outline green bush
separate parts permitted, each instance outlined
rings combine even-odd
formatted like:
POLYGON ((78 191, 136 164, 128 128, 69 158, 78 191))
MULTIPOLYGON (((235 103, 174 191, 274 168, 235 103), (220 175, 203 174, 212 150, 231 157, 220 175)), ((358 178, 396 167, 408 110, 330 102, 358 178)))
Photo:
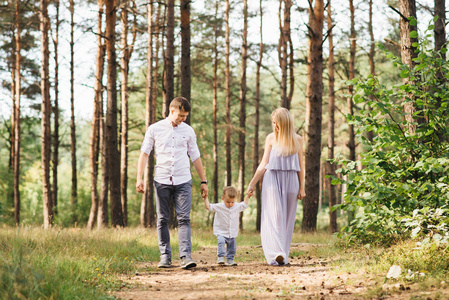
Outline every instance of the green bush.
POLYGON ((391 53, 386 54, 391 59, 403 78, 407 78, 408 82, 389 87, 382 85, 377 78, 370 76, 366 79, 355 79, 349 83, 356 86, 354 102, 360 106, 364 105, 367 109, 360 110, 360 115, 347 117, 357 130, 357 137, 366 148, 366 152, 361 154, 362 169, 356 167, 356 163, 337 156, 336 161, 344 166, 337 171, 346 179, 333 178, 333 184, 347 183, 345 202, 338 206, 345 211, 358 211, 355 219, 347 226, 343 228, 340 236, 344 235, 351 240, 363 243, 379 242, 385 244, 392 243, 410 233, 402 220, 412 216, 415 209, 436 208, 449 204, 449 179, 448 175, 449 163, 449 130, 447 125, 449 96, 449 63, 441 57, 441 52, 430 50, 427 39, 421 39, 414 46, 418 49, 414 67, 410 68, 391 53), (414 103, 413 124, 406 122, 404 107, 406 103, 414 103), (372 131, 375 137, 372 141, 365 136, 367 131, 372 131), (416 130, 408 129, 411 124, 416 130))

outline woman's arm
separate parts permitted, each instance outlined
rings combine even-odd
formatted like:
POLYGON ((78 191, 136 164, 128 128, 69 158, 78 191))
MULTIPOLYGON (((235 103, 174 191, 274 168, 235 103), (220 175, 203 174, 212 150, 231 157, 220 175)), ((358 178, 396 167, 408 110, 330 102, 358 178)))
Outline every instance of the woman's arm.
POLYGON ((252 179, 249 184, 247 189, 247 193, 252 193, 255 185, 262 177, 266 171, 265 168, 269 161, 269 158, 271 150, 273 143, 274 135, 275 134, 271 133, 266 138, 263 157, 252 179))
POLYGON ((306 196, 305 191, 305 169, 303 155, 303 139, 302 137, 298 135, 299 148, 298 155, 300 167, 300 171, 298 172, 298 176, 300 187, 298 194, 298 199, 301 200, 306 196))

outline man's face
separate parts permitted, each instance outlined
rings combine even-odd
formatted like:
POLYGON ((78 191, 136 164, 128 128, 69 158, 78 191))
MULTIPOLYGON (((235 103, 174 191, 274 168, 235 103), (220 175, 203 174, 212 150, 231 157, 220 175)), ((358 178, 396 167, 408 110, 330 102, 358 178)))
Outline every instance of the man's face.
POLYGON ((226 207, 229 208, 233 207, 235 203, 236 197, 230 197, 226 195, 225 194, 222 198, 226 207))
POLYGON ((174 124, 176 126, 180 125, 183 121, 184 122, 189 114, 189 112, 181 111, 183 110, 175 109, 174 108, 170 110, 170 119, 174 124))

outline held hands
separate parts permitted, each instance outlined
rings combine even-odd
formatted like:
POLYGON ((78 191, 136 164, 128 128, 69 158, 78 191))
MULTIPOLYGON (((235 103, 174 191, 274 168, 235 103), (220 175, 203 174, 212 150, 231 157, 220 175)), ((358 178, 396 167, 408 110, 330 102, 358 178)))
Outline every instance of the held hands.
POLYGON ((201 197, 205 200, 207 199, 208 195, 208 188, 207 184, 201 184, 201 197))

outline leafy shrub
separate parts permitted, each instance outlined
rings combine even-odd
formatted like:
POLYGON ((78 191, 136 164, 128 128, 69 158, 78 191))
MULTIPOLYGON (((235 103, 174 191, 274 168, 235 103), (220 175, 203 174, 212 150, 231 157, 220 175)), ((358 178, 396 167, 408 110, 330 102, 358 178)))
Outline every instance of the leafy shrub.
POLYGON ((349 211, 358 211, 359 213, 349 226, 343 228, 340 236, 344 235, 351 240, 363 243, 379 242, 384 243, 394 243, 397 238, 408 234, 407 226, 401 220, 411 217, 416 209, 435 209, 449 204, 449 130, 447 124, 449 97, 449 64, 439 53, 429 49, 428 41, 421 39, 414 46, 418 47, 415 66, 411 68, 391 53, 385 53, 393 62, 403 78, 408 78, 408 82, 389 87, 382 85, 377 78, 370 76, 366 79, 355 79, 349 83, 356 86, 354 102, 360 106, 365 105, 366 109, 362 109, 358 116, 348 116, 349 121, 357 130, 357 137, 367 149, 361 156, 362 169, 356 169, 356 162, 346 160, 340 156, 334 160, 344 166, 337 171, 344 176, 345 180, 334 178, 333 184, 347 183, 347 190, 344 203, 337 207, 349 211), (405 103, 413 103, 415 110, 413 114, 414 124, 407 123, 404 108, 405 103), (371 141, 365 135, 369 131, 373 131, 375 138, 371 141), (408 125, 414 125, 416 130, 408 130, 408 125))

